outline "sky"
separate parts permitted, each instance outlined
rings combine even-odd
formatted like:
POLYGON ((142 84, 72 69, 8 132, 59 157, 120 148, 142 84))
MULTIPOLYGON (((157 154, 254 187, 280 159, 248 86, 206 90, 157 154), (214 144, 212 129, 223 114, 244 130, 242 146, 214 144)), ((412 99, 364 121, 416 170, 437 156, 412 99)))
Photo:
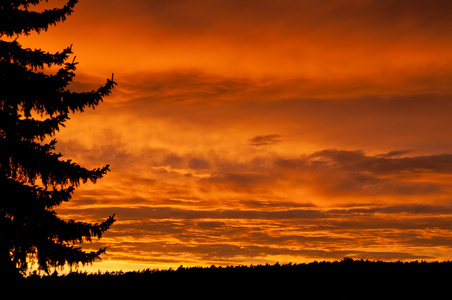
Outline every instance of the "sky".
MULTIPOLYGON (((73 199, 56 209, 60 216, 77 220, 99 222, 115 212, 117 221, 101 240, 82 245, 87 249, 108 246, 102 262, 91 265, 92 270, 124 270, 186 266, 234 265, 339 260, 345 257, 376 260, 449 260, 452 255, 452 34, 452 2, 448 0, 323 0, 246 0, 149 0, 109 1, 81 0, 70 17, 47 31, 17 39, 23 46, 56 52, 72 44, 78 66, 71 91, 94 90, 113 75, 118 85, 97 109, 74 114, 57 136, 59 153, 90 169, 110 164, 111 172, 95 184, 84 184, 75 191, 73 199)), ((39 8, 63 6, 64 0, 51 0, 39 8)))

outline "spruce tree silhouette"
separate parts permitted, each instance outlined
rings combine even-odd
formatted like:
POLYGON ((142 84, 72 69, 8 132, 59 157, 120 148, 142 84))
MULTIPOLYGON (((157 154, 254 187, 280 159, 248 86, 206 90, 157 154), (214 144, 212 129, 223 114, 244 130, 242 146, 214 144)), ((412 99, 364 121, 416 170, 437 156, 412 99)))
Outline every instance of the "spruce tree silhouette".
POLYGON ((0 0, 0 39, 0 70, 0 277, 22 276, 27 269, 30 260, 37 262, 39 269, 49 273, 50 269, 66 265, 74 265, 90 263, 98 259, 100 254, 105 253, 105 248, 90 252, 83 251, 79 244, 101 236, 114 222, 114 215, 103 222, 94 224, 63 220, 59 218, 53 208, 70 199, 74 190, 81 183, 94 182, 108 172, 110 166, 89 170, 69 160, 63 160, 60 154, 55 152, 56 139, 51 138, 69 118, 67 114, 78 111, 83 112, 86 107, 95 107, 101 102, 103 97, 109 95, 115 84, 113 77, 97 90, 82 93, 72 92, 66 88, 75 75, 76 61, 66 62, 72 52, 72 46, 54 54, 39 50, 25 49, 17 42, 17 37, 35 32, 46 31, 48 27, 66 19, 72 12, 77 0, 68 0, 64 7, 37 12, 29 9, 43 0, 0 0), (59 66, 59 70, 54 74, 45 74, 42 70, 53 65, 59 66))

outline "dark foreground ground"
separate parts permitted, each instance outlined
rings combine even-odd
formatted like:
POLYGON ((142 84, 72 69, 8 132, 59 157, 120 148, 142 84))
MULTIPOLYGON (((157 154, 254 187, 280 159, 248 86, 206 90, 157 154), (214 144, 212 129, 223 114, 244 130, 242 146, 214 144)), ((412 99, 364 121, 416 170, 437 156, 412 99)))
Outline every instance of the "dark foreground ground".
POLYGON ((341 299, 350 296, 356 296, 362 299, 379 296, 389 299, 412 296, 422 297, 427 296, 431 299, 449 297, 452 286, 452 261, 442 262, 389 262, 345 259, 341 261, 331 262, 315 262, 304 264, 287 264, 223 267, 195 267, 187 268, 181 267, 175 270, 147 270, 132 272, 110 272, 94 274, 75 272, 66 275, 40 276, 33 276, 17 281, 29 290, 46 292, 60 290, 75 296, 80 292, 80 296, 89 294, 93 296, 117 296, 121 293, 141 295, 139 298, 167 297, 172 298, 191 295, 215 298, 222 296, 241 296, 237 298, 253 298, 267 296, 264 298, 293 299, 302 298, 306 299, 331 297, 341 299))

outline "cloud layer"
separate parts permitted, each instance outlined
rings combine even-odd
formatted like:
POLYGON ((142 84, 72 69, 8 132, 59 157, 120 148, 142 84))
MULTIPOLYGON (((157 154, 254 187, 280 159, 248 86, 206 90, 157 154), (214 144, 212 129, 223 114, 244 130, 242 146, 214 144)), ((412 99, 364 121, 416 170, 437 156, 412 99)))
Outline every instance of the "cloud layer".
POLYGON ((452 75, 451 1, 426 1, 248 1, 241 3, 230 1, 108 1, 81 1, 72 18, 44 34, 18 39, 23 45, 56 52, 73 43, 79 62, 79 75, 70 88, 74 90, 92 90, 113 72, 119 84, 114 94, 95 110, 74 115, 58 136, 58 152, 88 167, 110 164, 112 172, 95 185, 88 184, 77 189, 73 200, 60 208, 59 212, 68 218, 97 221, 114 212, 119 220, 101 243, 109 247, 106 262, 156 266, 267 263, 341 258, 345 256, 374 259, 450 259, 451 229, 452 128, 452 75))

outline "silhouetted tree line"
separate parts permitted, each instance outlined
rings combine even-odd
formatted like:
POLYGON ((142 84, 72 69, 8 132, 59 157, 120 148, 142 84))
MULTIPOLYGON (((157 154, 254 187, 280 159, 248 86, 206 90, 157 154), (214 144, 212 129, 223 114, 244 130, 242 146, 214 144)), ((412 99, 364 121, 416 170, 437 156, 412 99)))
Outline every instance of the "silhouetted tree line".
POLYGON ((407 299, 426 296, 430 299, 443 296, 448 292, 451 280, 452 261, 436 262, 413 261, 409 262, 392 262, 345 259, 338 261, 327 261, 293 264, 240 265, 236 266, 186 267, 165 270, 151 269, 129 272, 104 272, 90 273, 77 271, 66 274, 49 274, 42 276, 35 274, 20 280, 24 286, 29 286, 35 295, 41 291, 45 293, 50 290, 63 292, 72 291, 76 286, 90 291, 91 296, 113 297, 166 298, 172 299, 191 296, 213 299, 225 298, 242 299, 246 298, 253 299, 348 299, 357 297, 361 299, 370 299, 376 296, 385 299, 407 299))
POLYGON ((308 263, 301 263, 297 264, 291 263, 284 264, 276 263, 272 265, 268 264, 262 265, 213 266, 207 267, 183 267, 182 265, 176 269, 171 268, 167 269, 149 269, 125 272, 121 271, 90 273, 86 272, 75 271, 64 274, 53 273, 40 276, 36 271, 25 279, 29 281, 38 280, 44 281, 49 280, 148 280, 170 279, 209 278, 215 279, 222 278, 236 278, 247 277, 249 278, 280 277, 300 278, 320 275, 324 277, 340 275, 353 277, 365 275, 380 276, 378 275, 390 277, 403 274, 409 276, 409 274, 422 277, 429 276, 446 271, 450 273, 442 273, 442 276, 450 276, 452 269, 452 261, 435 262, 417 261, 404 262, 400 261, 393 262, 364 260, 356 260, 347 257, 340 261, 315 261, 308 263))

